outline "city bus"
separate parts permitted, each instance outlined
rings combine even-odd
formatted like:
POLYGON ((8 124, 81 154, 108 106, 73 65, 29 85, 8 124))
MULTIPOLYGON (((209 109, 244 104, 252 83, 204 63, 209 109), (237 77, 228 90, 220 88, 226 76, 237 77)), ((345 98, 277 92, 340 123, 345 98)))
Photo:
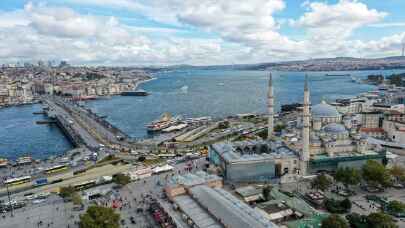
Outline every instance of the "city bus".
POLYGON ((52 167, 51 167, 47 169, 45 169, 45 173, 48 174, 50 174, 60 172, 68 169, 69 167, 66 165, 57 165, 52 167))
POLYGON ((91 180, 87 181, 74 185, 75 190, 82 190, 90 188, 96 185, 96 180, 91 180))
POLYGON ((4 183, 5 185, 12 186, 18 185, 32 181, 31 180, 31 176, 20 176, 22 177, 13 178, 5 180, 4 183))

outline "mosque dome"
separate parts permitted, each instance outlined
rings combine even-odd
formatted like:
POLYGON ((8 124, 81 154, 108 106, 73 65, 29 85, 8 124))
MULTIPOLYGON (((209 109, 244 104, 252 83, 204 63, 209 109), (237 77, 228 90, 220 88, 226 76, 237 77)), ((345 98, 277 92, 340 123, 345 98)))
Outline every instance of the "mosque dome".
POLYGON ((343 125, 335 123, 331 123, 329 124, 324 127, 323 126, 323 131, 330 134, 340 134, 347 133, 347 131, 345 127, 343 125))
POLYGON ((340 114, 335 107, 332 106, 323 101, 321 103, 313 106, 312 107, 311 111, 313 119, 314 118, 333 117, 339 117, 340 115, 340 114))

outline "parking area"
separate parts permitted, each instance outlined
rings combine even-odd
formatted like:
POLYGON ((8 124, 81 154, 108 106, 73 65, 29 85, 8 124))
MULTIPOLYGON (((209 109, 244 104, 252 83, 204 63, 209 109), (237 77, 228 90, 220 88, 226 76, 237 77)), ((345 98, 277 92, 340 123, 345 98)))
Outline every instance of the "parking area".
MULTIPOLYGON (((154 221, 153 217, 147 211, 152 198, 161 199, 163 195, 163 187, 167 180, 168 176, 180 173, 190 172, 184 168, 188 167, 187 162, 174 164, 174 171, 162 173, 133 182, 119 189, 113 189, 110 193, 90 201, 84 200, 84 209, 79 211, 73 209, 73 204, 70 202, 65 202, 58 195, 52 194, 43 199, 39 200, 34 199, 30 200, 24 200, 23 192, 13 196, 12 200, 24 201, 27 204, 22 208, 13 210, 14 216, 11 216, 11 212, 6 212, 1 214, 0 223, 2 228, 28 228, 32 227, 37 228, 43 227, 68 228, 74 228, 78 227, 79 215, 85 212, 86 208, 92 204, 96 204, 109 207, 115 207, 116 212, 121 215, 121 227, 144 228, 160 227, 154 221)), ((194 160, 193 164, 193 172, 204 167, 206 161, 203 159, 194 160)), ((7 201, 7 197, 3 197, 2 200, 7 201)), ((105 185, 107 189, 111 185, 105 185)))

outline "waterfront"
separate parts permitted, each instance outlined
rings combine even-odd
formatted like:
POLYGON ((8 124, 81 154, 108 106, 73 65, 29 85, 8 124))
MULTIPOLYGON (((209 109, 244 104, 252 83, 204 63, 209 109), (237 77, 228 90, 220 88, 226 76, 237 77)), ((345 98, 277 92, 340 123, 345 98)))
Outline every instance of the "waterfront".
MULTIPOLYGON (((146 136, 145 124, 157 118, 164 112, 168 112, 186 117, 195 117, 204 116, 223 117, 239 113, 266 113, 266 99, 268 72, 258 71, 243 71, 195 70, 193 71, 182 71, 166 72, 154 75, 157 79, 140 85, 140 88, 152 93, 146 97, 128 97, 114 96, 110 99, 104 99, 86 102, 90 108, 101 115, 107 115, 107 120, 131 136, 141 138, 146 136)), ((36 125, 35 121, 43 119, 42 115, 32 115, 34 111, 40 110, 40 105, 33 105, 8 108, 0 110, 0 123, 2 127, 0 131, 0 157, 13 159, 19 156, 28 154, 38 158, 45 158, 51 155, 58 155, 72 147, 56 126, 36 125)), ((311 100, 314 105, 322 99, 331 100, 338 98, 354 96, 360 93, 375 89, 375 86, 353 83, 350 77, 326 77, 324 72, 309 72, 309 76, 311 91, 311 100)), ((302 102, 302 91, 305 72, 275 72, 274 79, 277 109, 282 104, 294 102, 302 102)), ((388 71, 362 71, 360 72, 348 72, 354 76, 363 78, 372 73, 382 73, 386 75, 398 72, 388 71)))
MULTIPOLYGON (((185 117, 197 117, 202 116, 223 117, 240 113, 266 113, 266 100, 268 72, 260 71, 242 71, 195 70, 191 71, 175 71, 156 74, 157 79, 139 86, 152 94, 146 97, 113 97, 108 100, 89 101, 87 105, 97 113, 108 116, 107 120, 131 136, 139 138, 147 136, 144 125, 157 118, 164 112, 169 112, 175 115, 181 115, 185 117)), ((354 96, 360 93, 375 89, 375 86, 353 83, 350 77, 325 77, 326 72, 309 72, 311 91, 311 101, 316 105, 322 98, 332 100, 337 98, 354 96)), ((294 102, 302 102, 302 92, 305 72, 275 72, 274 76, 276 103, 277 109, 282 104, 294 102)), ((380 73, 380 71, 362 71, 360 72, 348 72, 355 76, 363 78, 372 73, 380 73)), ((389 74, 393 71, 385 71, 384 74, 389 74)))
POLYGON ((4 157, 10 159, 14 159, 20 156, 29 155, 33 156, 34 158, 43 159, 53 155, 59 155, 72 148, 70 143, 56 125, 39 125, 34 122, 45 119, 43 115, 33 115, 33 113, 41 110, 41 104, 36 104, 34 105, 27 105, 0 109, 0 157, 4 157))

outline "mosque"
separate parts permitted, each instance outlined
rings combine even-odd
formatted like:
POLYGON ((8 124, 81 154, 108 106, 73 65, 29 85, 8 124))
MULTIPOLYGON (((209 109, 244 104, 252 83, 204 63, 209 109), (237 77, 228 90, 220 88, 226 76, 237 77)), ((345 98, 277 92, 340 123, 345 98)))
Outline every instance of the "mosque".
POLYGON ((310 100, 310 94, 307 75, 305 79, 302 114, 293 126, 289 126, 288 131, 297 136, 297 142, 292 144, 282 136, 278 138, 274 137, 274 99, 272 77, 270 73, 268 88, 268 139, 263 141, 232 142, 212 144, 209 149, 209 156, 212 163, 221 169, 225 178, 233 181, 256 180, 266 180, 285 175, 308 175, 324 171, 333 171, 340 167, 361 167, 366 161, 371 159, 382 162, 385 157, 385 153, 375 152, 367 142, 367 138, 359 133, 355 118, 350 115, 343 115, 333 106, 328 104, 324 101, 311 107, 310 100))
POLYGON ((310 108, 308 80, 306 77, 304 91, 304 104, 301 124, 297 125, 294 130, 299 131, 301 125, 302 129, 301 141, 302 143, 302 154, 301 159, 304 164, 302 170, 304 174, 313 173, 321 171, 333 171, 342 166, 361 167, 367 160, 372 159, 382 162, 385 155, 375 152, 367 142, 367 136, 360 134, 359 129, 356 124, 356 120, 353 115, 342 115, 334 106, 330 105, 323 101, 319 104, 315 105, 310 108))

